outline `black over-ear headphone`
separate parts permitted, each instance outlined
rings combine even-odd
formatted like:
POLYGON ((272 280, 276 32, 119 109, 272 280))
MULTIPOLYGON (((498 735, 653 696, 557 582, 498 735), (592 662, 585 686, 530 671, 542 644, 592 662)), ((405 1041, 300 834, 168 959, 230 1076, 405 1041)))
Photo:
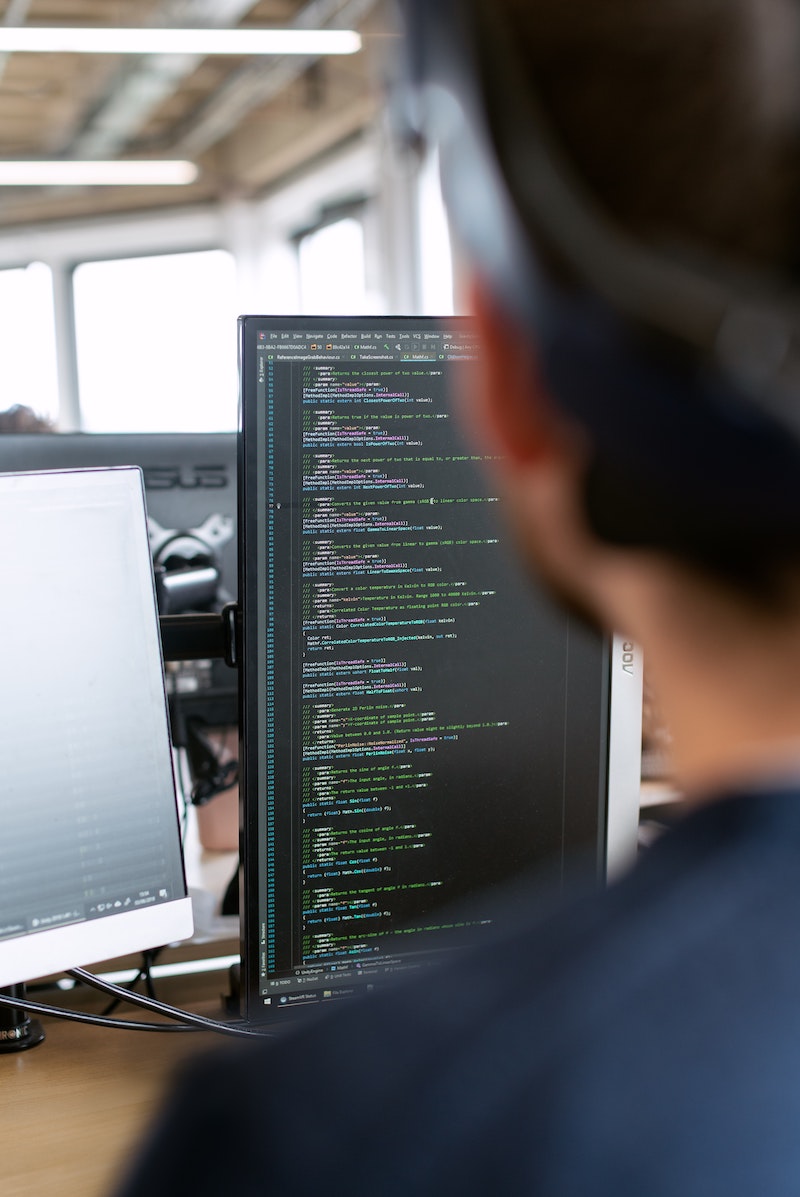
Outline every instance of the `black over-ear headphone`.
POLYGON ((586 509, 596 531, 612 541, 671 549, 727 571, 747 573, 761 559, 800 554, 800 294, 771 277, 751 274, 695 253, 661 252, 630 237, 601 210, 576 177, 548 124, 500 7, 491 0, 400 0, 405 36, 405 76, 394 91, 393 112, 405 139, 438 146, 445 199, 456 236, 499 300, 522 327, 533 331, 541 371, 555 399, 589 430, 594 455, 586 477, 586 509))

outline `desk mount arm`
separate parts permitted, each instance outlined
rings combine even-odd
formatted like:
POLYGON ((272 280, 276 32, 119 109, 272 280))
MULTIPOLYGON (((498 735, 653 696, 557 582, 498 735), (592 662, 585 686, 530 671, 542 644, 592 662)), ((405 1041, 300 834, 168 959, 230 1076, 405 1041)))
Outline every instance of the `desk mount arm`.
POLYGON ((238 668, 240 658, 241 628, 241 614, 237 603, 227 603, 219 613, 197 614, 163 615, 159 618, 164 661, 181 661, 211 659, 223 659, 230 668, 238 668))

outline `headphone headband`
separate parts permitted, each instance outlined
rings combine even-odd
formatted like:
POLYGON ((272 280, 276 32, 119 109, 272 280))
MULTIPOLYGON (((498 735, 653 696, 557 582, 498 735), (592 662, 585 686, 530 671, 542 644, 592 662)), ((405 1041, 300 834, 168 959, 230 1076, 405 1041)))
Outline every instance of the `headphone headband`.
POLYGON ((750 274, 696 254, 661 251, 634 239, 602 212, 575 176, 548 125, 499 4, 492 0, 400 0, 406 31, 406 79, 395 96, 394 115, 407 142, 438 146, 444 196, 455 232, 500 302, 535 337, 537 364, 554 399, 588 429, 593 454, 585 481, 586 513, 597 534, 612 542, 664 548, 739 578, 758 578, 768 562, 800 556, 800 298, 772 277, 750 274))
POLYGON ((672 246, 668 253, 636 241, 602 211, 573 172, 546 120, 520 59, 512 32, 502 22, 502 8, 488 0, 401 0, 407 31, 407 73, 397 111, 406 140, 437 144, 440 155, 445 196, 456 233, 503 299, 541 337, 547 323, 547 298, 540 257, 542 250, 572 286, 606 304, 635 333, 660 340, 671 353, 692 354, 725 375, 740 395, 786 426, 800 440, 800 296, 775 278, 741 269, 672 246))

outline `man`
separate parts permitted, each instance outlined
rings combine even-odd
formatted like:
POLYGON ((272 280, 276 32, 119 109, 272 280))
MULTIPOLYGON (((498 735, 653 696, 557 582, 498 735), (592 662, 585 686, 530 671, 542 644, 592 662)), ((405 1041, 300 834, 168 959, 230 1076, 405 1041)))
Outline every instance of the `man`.
POLYGON ((564 602, 641 643, 673 738, 674 767, 689 813, 605 893, 518 901, 492 942, 448 965, 422 1000, 406 1001, 404 989, 347 1009, 277 1044, 195 1066, 184 1079, 124 1194, 513 1194, 701 1197, 791 1194, 800 1189, 800 536, 800 458, 791 267, 797 242, 797 5, 787 0, 420 0, 407 6, 413 91, 403 109, 414 133, 437 135, 455 232, 471 265, 473 305, 484 346, 482 378, 462 405, 475 438, 504 459, 499 475, 521 550, 564 602))

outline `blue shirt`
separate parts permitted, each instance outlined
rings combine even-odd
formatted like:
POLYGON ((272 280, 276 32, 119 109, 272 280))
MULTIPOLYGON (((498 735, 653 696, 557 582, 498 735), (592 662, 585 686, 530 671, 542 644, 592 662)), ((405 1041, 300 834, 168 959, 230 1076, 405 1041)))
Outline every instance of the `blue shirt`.
POLYGON ((271 1043, 246 1045, 191 1064, 169 1101, 120 1197, 169 1194, 301 1197, 526 1194, 548 1197, 786 1197, 800 1193, 800 789, 729 796, 690 814, 653 846, 630 874, 600 894, 587 887, 556 898, 518 892, 488 942, 435 973, 372 999, 338 1007, 325 1019, 271 1043))

